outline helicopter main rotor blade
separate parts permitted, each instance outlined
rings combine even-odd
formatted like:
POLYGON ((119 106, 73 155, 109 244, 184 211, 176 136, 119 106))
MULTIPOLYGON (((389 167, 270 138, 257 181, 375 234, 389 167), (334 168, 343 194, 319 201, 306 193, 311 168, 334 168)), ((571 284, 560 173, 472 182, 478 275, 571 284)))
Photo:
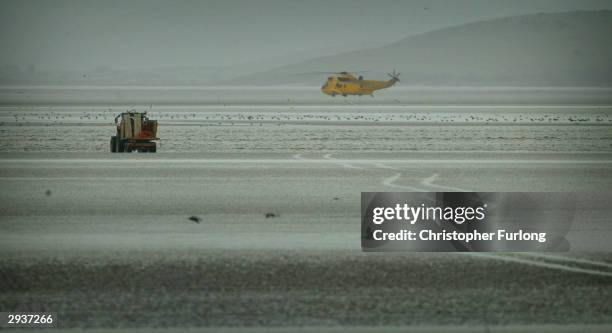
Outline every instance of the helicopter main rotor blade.
POLYGON ((293 75, 313 75, 330 74, 336 74, 336 72, 305 72, 303 73, 293 73, 293 75))
POLYGON ((297 73, 292 74, 294 75, 310 75, 329 74, 351 74, 362 73, 371 72, 368 70, 365 70, 361 71, 347 71, 333 72, 319 71, 311 72, 297 73))

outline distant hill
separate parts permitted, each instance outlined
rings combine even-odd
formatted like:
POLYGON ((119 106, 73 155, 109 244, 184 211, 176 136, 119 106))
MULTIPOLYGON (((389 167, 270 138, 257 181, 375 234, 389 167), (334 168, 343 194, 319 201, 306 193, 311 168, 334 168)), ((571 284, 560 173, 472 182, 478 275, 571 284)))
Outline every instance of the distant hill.
POLYGON ((402 73, 402 85, 430 85, 434 86, 473 85, 519 86, 523 85, 546 86, 612 86, 612 10, 582 11, 562 13, 547 13, 494 19, 456 26, 411 36, 385 46, 317 58, 234 79, 226 82, 232 84, 322 84, 325 75, 295 75, 303 72, 370 69, 368 76, 385 80, 385 73, 395 68, 402 73))

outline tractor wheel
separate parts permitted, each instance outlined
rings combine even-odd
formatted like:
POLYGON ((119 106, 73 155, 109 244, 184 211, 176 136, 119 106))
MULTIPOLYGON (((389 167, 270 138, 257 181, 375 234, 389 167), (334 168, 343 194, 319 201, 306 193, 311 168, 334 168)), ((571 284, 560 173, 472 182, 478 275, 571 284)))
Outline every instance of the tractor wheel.
POLYGON ((115 136, 111 136, 110 145, 110 152, 112 153, 116 153, 117 151, 117 137, 115 136))
POLYGON ((153 143, 153 145, 149 150, 148 152, 152 153, 156 153, 156 143, 153 143))
POLYGON ((118 143, 117 152, 121 153, 125 152, 125 143, 121 142, 121 140, 118 140, 118 143))

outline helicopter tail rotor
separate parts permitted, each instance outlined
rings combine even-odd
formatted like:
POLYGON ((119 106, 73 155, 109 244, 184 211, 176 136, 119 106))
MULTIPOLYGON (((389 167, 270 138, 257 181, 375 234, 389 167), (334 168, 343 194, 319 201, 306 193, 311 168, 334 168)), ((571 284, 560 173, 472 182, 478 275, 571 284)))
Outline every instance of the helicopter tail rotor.
POLYGON ((393 69, 392 73, 387 73, 388 76, 392 78, 395 82, 400 82, 400 81, 399 77, 401 73, 395 71, 397 70, 393 69))

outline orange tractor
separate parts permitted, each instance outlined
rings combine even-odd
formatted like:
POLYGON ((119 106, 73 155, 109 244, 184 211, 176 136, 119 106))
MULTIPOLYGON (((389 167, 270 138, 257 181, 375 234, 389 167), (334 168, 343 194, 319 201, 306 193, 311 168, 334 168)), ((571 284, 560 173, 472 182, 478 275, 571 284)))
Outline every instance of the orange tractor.
POLYGON ((120 114, 115 118, 115 122, 117 129, 116 135, 111 136, 110 145, 111 153, 136 152, 148 152, 152 153, 156 152, 157 145, 155 141, 160 139, 156 137, 158 124, 157 120, 150 120, 145 113, 141 113, 129 111, 120 114))

